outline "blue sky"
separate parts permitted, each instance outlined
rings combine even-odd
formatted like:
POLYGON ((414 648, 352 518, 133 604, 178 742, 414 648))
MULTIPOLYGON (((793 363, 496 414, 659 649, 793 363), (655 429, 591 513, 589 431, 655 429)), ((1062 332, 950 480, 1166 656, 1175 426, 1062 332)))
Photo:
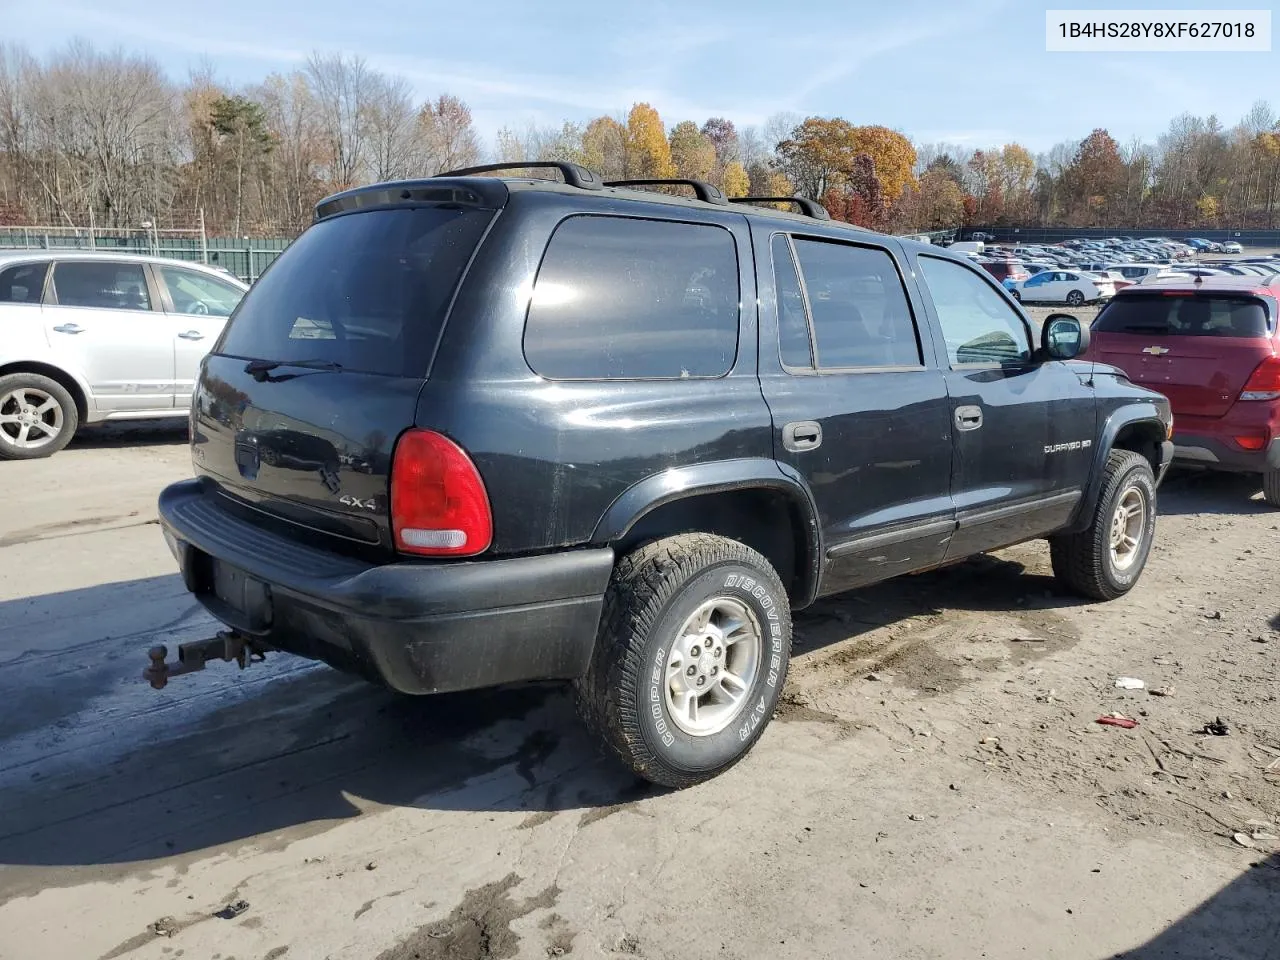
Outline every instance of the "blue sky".
MULTIPOLYGON (((897 127, 920 143, 943 141, 975 147, 1017 140, 1037 151, 1104 125, 1122 142, 1136 135, 1154 139, 1178 112, 1215 113, 1230 126, 1260 97, 1280 108, 1280 53, 1211 53, 1077 54, 1044 52, 1044 10, 1072 6, 1008 0, 899 0, 889 3, 831 0, 647 3, 648 15, 620 18, 604 4, 485 0, 472 4, 373 0, 222 0, 198 5, 185 0, 0 0, 4 39, 18 41, 40 55, 80 34, 101 45, 145 50, 178 80, 204 58, 212 62, 223 81, 236 85, 299 66, 311 50, 357 52, 379 69, 404 75, 423 99, 447 91, 468 101, 488 149, 499 127, 581 120, 603 113, 618 114, 640 99, 654 104, 668 124, 722 114, 740 125, 759 124, 779 110, 897 127)), ((1214 4, 1165 1, 1155 5, 1136 2, 1109 5, 1118 8, 1209 8, 1214 4)))

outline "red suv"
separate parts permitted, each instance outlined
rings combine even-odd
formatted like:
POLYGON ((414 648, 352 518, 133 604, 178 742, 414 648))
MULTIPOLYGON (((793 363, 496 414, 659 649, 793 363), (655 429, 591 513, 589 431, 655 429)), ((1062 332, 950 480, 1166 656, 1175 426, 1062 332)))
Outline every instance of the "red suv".
POLYGON ((1167 395, 1174 417, 1175 463, 1224 471, 1262 474, 1266 502, 1280 507, 1280 338, 1276 337, 1280 307, 1280 273, 1269 277, 1173 278, 1140 284, 1118 291, 1091 324, 1091 343, 1083 358, 1119 366, 1132 381, 1167 395))

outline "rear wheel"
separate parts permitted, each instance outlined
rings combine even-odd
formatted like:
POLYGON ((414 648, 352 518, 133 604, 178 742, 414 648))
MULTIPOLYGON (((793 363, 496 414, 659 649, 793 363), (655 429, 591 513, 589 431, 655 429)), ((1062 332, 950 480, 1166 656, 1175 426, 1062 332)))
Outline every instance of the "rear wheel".
POLYGON ((649 543, 623 558, 616 566, 606 599, 590 671, 576 686, 580 714, 610 750, 637 775, 660 785, 681 788, 707 780, 732 767, 750 750, 771 718, 785 681, 791 645, 791 620, 788 598, 775 570, 763 556, 735 540, 704 534, 684 534, 649 543))
POLYGON ((1079 290, 1071 290, 1066 297, 1066 304, 1076 307, 1082 305, 1085 301, 1085 295, 1079 290))
POLYGON ((1265 502, 1272 506, 1280 507, 1280 470, 1270 471, 1263 474, 1263 493, 1265 502))
POLYGON ((1156 482, 1149 462, 1139 454, 1124 450, 1113 450, 1107 459, 1102 487, 1089 527, 1081 533, 1050 537, 1052 567, 1057 579, 1072 590, 1092 599, 1110 600, 1126 594, 1138 581, 1149 555, 1154 535, 1156 512, 1156 482))
POLYGON ((0 459, 32 459, 50 456, 65 447, 76 431, 78 424, 78 412, 73 398, 63 386, 50 378, 30 373, 17 373, 0 377, 0 459))
POLYGON ((1017 289, 1013 289, 1009 291, 1014 300, 1021 302, 1022 298, 1021 294, 1017 289))

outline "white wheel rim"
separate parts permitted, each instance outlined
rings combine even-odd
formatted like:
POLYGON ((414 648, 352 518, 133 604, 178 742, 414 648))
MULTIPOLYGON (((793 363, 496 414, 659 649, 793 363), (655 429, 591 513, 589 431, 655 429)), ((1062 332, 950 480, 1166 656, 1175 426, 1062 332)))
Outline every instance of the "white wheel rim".
POLYGON ((0 397, 0 441, 11 447, 22 450, 35 450, 53 443, 60 435, 64 426, 64 416, 61 406, 51 394, 37 387, 17 387, 0 397))
POLYGON ((748 695, 759 673, 763 645, 760 624, 754 613, 742 601, 722 596, 706 601, 685 620, 667 658, 665 697, 668 712, 675 725, 688 735, 702 737, 711 736, 727 728, 746 707, 748 695))
POLYGON ((1117 502, 1110 526, 1109 546, 1112 563, 1115 569, 1125 571, 1134 565, 1139 554, 1145 532, 1147 520, 1147 501, 1145 492, 1138 486, 1129 486, 1117 502))

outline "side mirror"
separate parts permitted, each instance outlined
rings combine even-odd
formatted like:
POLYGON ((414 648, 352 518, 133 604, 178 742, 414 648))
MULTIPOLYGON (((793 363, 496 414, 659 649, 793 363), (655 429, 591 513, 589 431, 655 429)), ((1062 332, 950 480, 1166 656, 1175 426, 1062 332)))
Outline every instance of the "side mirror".
POLYGON ((1043 357, 1053 360, 1070 360, 1082 355, 1088 348, 1090 340, 1089 327, 1085 325, 1076 317, 1066 314, 1052 314, 1044 321, 1041 332, 1041 348, 1043 357))

